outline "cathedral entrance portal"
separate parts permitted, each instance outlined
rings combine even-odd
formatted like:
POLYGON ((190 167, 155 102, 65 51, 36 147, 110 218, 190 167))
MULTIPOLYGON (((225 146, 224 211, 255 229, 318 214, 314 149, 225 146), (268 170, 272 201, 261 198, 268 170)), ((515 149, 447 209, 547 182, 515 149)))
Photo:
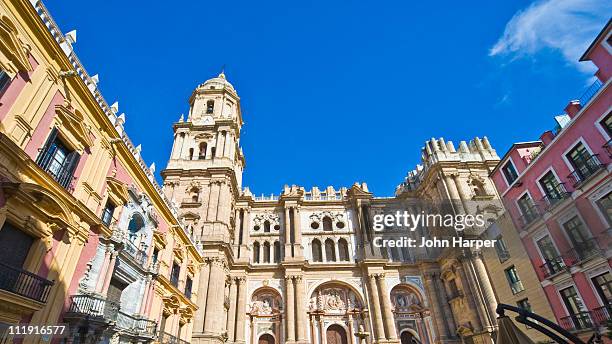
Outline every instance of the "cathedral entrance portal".
POLYGON ((401 335, 400 340, 401 338, 401 344, 420 344, 420 342, 416 339, 412 333, 408 331, 404 331, 401 335))
POLYGON ((263 335, 259 337, 259 339, 258 344, 275 344, 275 340, 273 336, 269 334, 263 334, 263 335))
POLYGON ((348 344, 347 339, 347 335, 345 330, 343 327, 334 324, 334 325, 329 326, 326 332, 326 334, 327 344, 348 344))

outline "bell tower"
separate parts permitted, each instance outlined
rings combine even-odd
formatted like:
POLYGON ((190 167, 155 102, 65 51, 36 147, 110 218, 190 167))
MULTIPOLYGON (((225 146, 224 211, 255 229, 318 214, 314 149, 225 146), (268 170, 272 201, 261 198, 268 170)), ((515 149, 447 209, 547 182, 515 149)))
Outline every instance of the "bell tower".
POLYGON ((219 315, 224 313, 224 292, 229 271, 228 264, 234 232, 235 202, 241 189, 242 177, 245 161, 239 142, 241 128, 243 123, 240 106, 240 100, 234 88, 227 80, 223 72, 216 77, 208 80, 195 89, 189 100, 190 108, 187 118, 182 117, 173 125, 174 133, 174 143, 167 167, 162 173, 165 194, 178 208, 179 218, 204 251, 204 262, 201 266, 196 296, 199 309, 194 317, 192 343, 224 343, 224 323, 219 315))

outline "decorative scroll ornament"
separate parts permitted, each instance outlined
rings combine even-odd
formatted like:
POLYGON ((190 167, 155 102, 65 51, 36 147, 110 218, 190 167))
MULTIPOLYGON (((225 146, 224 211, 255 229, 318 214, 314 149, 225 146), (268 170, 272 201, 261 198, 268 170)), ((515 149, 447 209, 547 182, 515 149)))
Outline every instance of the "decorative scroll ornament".
POLYGON ((253 220, 254 225, 259 226, 263 226, 264 221, 269 221, 272 226, 276 225, 280 225, 280 218, 277 214, 271 213, 265 213, 261 214, 256 214, 253 220))

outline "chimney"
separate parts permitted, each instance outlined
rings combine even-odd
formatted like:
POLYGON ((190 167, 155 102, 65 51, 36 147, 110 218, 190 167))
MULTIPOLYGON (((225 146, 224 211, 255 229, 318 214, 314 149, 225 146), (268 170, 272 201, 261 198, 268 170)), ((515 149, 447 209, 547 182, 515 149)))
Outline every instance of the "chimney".
POLYGON ((549 130, 545 132, 540 136, 540 139, 544 145, 544 146, 548 146, 548 145, 555 137, 554 133, 551 131, 549 130))
POLYGON ((565 109, 565 111, 572 120, 580 110, 582 107, 579 101, 577 100, 573 100, 569 102, 565 109))

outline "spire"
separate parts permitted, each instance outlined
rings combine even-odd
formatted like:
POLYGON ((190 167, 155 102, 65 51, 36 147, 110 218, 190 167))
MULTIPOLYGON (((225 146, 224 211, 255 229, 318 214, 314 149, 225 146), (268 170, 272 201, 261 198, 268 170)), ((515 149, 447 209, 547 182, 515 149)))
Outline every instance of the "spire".
POLYGON ((218 76, 219 78, 226 79, 225 73, 224 73, 226 65, 224 63, 221 68, 220 72, 218 76))

